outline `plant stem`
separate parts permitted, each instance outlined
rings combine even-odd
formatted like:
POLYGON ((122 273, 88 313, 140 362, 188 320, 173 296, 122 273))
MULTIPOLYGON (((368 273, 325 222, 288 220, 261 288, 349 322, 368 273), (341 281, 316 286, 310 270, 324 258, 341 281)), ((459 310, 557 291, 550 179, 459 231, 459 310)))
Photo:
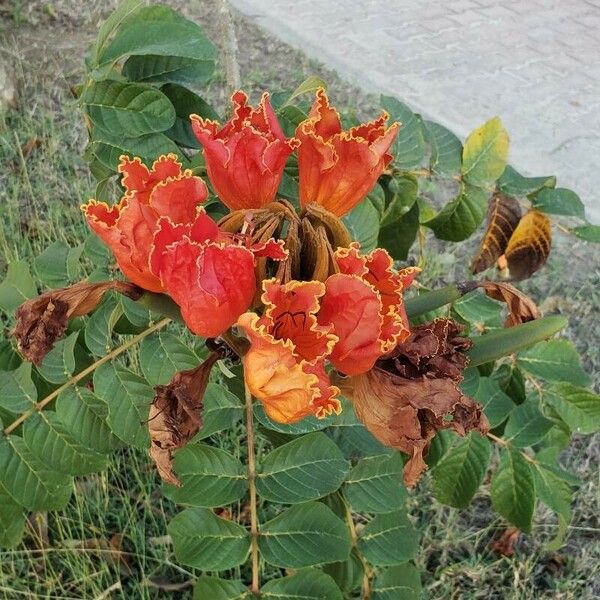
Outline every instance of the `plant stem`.
MULTIPOLYGON (((487 435, 489 439, 503 447, 512 447, 512 444, 508 441, 501 438, 493 434, 488 432, 487 435)), ((519 450, 522 456, 529 462, 535 465, 539 463, 536 460, 523 451, 519 450)))
POLYGON ((91 373, 100 366, 118 356, 133 346, 152 333, 166 326, 172 320, 169 318, 165 318, 133 337, 123 344, 95 362, 85 369, 74 376, 39 402, 30 410, 24 413, 12 423, 3 430, 4 435, 8 435, 34 414, 40 411, 65 390, 74 385, 91 373))
POLYGON ((256 594, 260 593, 258 550, 258 525, 257 514, 256 477, 255 450, 254 435, 252 396, 247 386, 245 384, 245 397, 246 419, 247 439, 248 461, 248 481, 250 500, 251 553, 252 572, 251 593, 256 594))
POLYGON ((366 561, 360 552, 358 552, 358 545, 357 547, 358 537, 350 508, 347 502, 343 498, 343 502, 345 510, 345 516, 351 535, 352 546, 357 549, 357 553, 363 567, 363 578, 361 590, 361 600, 370 600, 371 596, 369 567, 366 561))

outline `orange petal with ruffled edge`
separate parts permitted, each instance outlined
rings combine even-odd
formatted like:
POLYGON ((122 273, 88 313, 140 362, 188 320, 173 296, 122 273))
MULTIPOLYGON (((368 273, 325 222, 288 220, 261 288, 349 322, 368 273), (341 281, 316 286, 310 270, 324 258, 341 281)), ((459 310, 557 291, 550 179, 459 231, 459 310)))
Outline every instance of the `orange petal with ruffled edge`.
POLYGON ((296 137, 302 142, 298 151, 300 201, 302 206, 312 203, 318 204, 338 216, 346 214, 367 195, 392 159, 389 151, 400 126, 396 123, 385 129, 388 116, 385 112, 376 120, 370 123, 362 124, 347 131, 341 131, 339 115, 335 109, 331 108, 325 90, 321 88, 317 91, 316 98, 308 118, 299 125, 296 131, 296 137))
POLYGON ((215 243, 199 244, 185 237, 183 239, 168 246, 168 250, 162 255, 160 272, 162 281, 168 293, 181 309, 182 316, 188 327, 196 334, 205 337, 215 337, 227 330, 250 305, 256 290, 253 255, 249 250, 241 246, 215 243))
POLYGON ((293 343, 289 340, 275 339, 255 313, 245 313, 238 319, 238 325, 245 333, 251 344, 250 348, 243 358, 245 382, 252 395, 261 401, 268 416, 276 422, 287 424, 294 423, 312 414, 323 417, 332 412, 338 412, 341 408, 336 396, 339 391, 336 387, 329 384, 328 378, 322 366, 309 365, 306 361, 300 360, 295 352, 293 343))
POLYGON ((137 194, 142 202, 147 202, 150 194, 157 183, 171 177, 178 177, 181 173, 181 164, 174 153, 160 156, 155 162, 149 170, 138 157, 131 159, 126 155, 121 155, 117 171, 123 175, 121 182, 127 192, 133 192, 137 194))
POLYGON ((198 205, 204 203, 208 197, 208 190, 203 180, 199 177, 193 176, 191 170, 186 170, 182 175, 159 182, 152 191, 149 198, 149 205, 156 210, 157 214, 161 216, 167 216, 176 223, 192 223, 195 219, 198 205))
POLYGON ((214 189, 221 200, 232 210, 259 208, 273 202, 282 177, 286 160, 298 143, 294 138, 286 139, 268 99, 268 94, 264 94, 256 110, 247 104, 248 98, 245 93, 238 91, 233 94, 234 116, 219 130, 217 123, 196 115, 191 115, 192 129, 198 140, 202 145, 209 178, 214 189))
POLYGON ((354 375, 369 370, 383 353, 380 338, 383 322, 379 295, 370 285, 355 275, 336 274, 329 277, 325 282, 326 292, 321 301, 321 308, 318 314, 318 322, 323 325, 333 324, 333 333, 340 339, 335 345, 329 359, 336 368, 345 374, 354 375))
POLYGON ((81 207, 91 228, 96 234, 112 251, 119 267, 125 276, 134 283, 147 290, 155 292, 162 292, 163 288, 158 278, 151 273, 148 263, 148 250, 152 245, 153 233, 144 215, 144 210, 148 208, 132 197, 124 197, 119 204, 109 207, 104 203, 92 200, 81 207))
POLYGON ((260 323, 266 325, 268 331, 277 339, 290 340, 294 346, 294 353, 301 359, 314 364, 318 360, 329 354, 337 340, 336 336, 331 333, 332 325, 321 326, 317 321, 316 314, 320 308, 319 300, 325 292, 325 285, 317 281, 291 281, 284 285, 278 283, 272 279, 263 282, 263 288, 264 292, 261 299, 266 308, 260 323))

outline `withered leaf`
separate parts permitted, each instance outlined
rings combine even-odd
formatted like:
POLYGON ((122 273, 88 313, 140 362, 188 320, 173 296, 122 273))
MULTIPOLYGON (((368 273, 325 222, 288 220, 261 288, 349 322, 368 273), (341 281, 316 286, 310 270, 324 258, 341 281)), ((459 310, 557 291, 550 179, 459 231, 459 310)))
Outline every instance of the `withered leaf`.
POLYGON ((179 487, 180 483, 172 468, 173 451, 186 445, 196 434, 202 425, 202 411, 204 394, 207 386, 211 369, 220 357, 220 352, 212 352, 207 359, 196 368, 176 373, 167 385, 159 385, 155 387, 155 396, 150 409, 148 425, 151 442, 149 453, 157 468, 160 477, 166 482, 179 487))
POLYGON ((516 280, 521 280, 529 277, 544 265, 550 253, 552 236, 550 219, 539 211, 532 209, 522 218, 512 235, 505 251, 505 256, 511 279, 516 280))
POLYGON ((138 299, 142 293, 141 288, 128 282, 122 281, 113 281, 93 283, 83 281, 69 287, 49 291, 25 302, 16 310, 16 324, 12 334, 16 337, 18 349, 26 359, 39 366, 45 356, 52 348, 55 342, 63 336, 70 318, 80 316, 84 316, 95 309, 104 295, 110 290, 115 290, 133 299, 138 299))
POLYGON ((504 324, 505 327, 508 327, 540 318, 541 314, 533 300, 509 283, 501 282, 485 281, 478 284, 490 298, 506 303, 509 312, 504 324))
POLYGON ((488 207, 486 231, 484 235, 477 254, 471 265, 471 270, 473 274, 479 273, 494 265, 495 261, 504 253, 509 241, 521 218, 521 208, 517 199, 499 192, 492 196, 488 207))
POLYGON ((475 429, 485 434, 490 427, 480 405, 460 391, 458 385, 462 378, 462 372, 468 362, 465 352, 472 344, 471 340, 460 336, 461 326, 448 319, 437 319, 430 323, 414 328, 406 341, 398 345, 391 353, 379 360, 371 371, 341 382, 341 386, 352 400, 358 417, 375 437, 386 446, 395 448, 409 455, 404 471, 405 485, 414 486, 427 467, 424 458, 435 433, 442 429, 452 429, 462 436, 475 429))
POLYGON ((518 528, 511 527, 506 529, 498 539, 489 544, 489 548, 496 553, 500 555, 509 557, 514 554, 514 547, 518 539, 521 532, 518 528))

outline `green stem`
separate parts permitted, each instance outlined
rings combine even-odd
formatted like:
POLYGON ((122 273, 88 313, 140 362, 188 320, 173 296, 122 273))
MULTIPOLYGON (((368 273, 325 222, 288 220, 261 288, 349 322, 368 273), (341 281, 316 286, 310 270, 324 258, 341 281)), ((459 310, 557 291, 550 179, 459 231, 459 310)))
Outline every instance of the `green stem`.
POLYGON ((443 288, 424 293, 417 296, 406 298, 404 302, 406 311, 409 318, 415 318, 453 302, 460 298, 466 292, 462 292, 457 286, 448 286, 443 288))
POLYGON ((473 345, 467 354, 470 359, 469 366, 476 366, 484 364, 531 346, 552 336, 567 326, 569 320, 563 316, 549 316, 473 338, 473 345))

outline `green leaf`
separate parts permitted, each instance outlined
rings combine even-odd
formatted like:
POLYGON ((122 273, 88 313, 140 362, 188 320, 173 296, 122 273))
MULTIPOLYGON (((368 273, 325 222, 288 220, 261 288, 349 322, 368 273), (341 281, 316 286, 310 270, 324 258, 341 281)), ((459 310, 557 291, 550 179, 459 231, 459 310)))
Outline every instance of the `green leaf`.
POLYGON ((0 407, 16 414, 31 408, 37 401, 37 390, 31 378, 32 364, 24 361, 17 369, 10 371, 0 371, 0 407))
POLYGON ((458 174, 461 168, 463 146, 459 138, 449 130, 435 122, 429 121, 424 121, 425 130, 431 147, 430 168, 434 174, 446 176, 452 176, 458 174))
POLYGON ((260 551, 265 561, 275 566, 294 569, 326 563, 343 561, 348 558, 351 548, 350 533, 344 522, 337 517, 328 507, 318 502, 310 502, 305 504, 294 506, 263 525, 260 530, 259 543, 260 551))
POLYGON ((318 419, 313 416, 306 417, 298 422, 291 425, 281 424, 270 419, 266 414, 261 404, 257 403, 254 406, 254 416, 260 424, 270 430, 291 435, 299 435, 324 429, 333 424, 338 417, 334 416, 323 419, 318 419))
POLYGON ((510 414, 504 432, 504 438, 512 443, 513 446, 520 448, 532 446, 540 441, 548 432, 553 427, 553 423, 541 413, 533 401, 527 400, 526 402, 515 407, 510 414))
POLYGON ((532 521, 535 503, 535 492, 533 474, 529 463, 518 450, 509 447, 502 450, 500 463, 491 483, 491 498, 494 509, 512 524, 528 534, 531 530, 532 521))
POLYGON ((303 436, 279 447, 272 451, 261 461, 256 482, 258 495, 265 499, 282 504, 296 504, 320 498, 338 489, 349 471, 350 466, 335 443, 322 432, 314 432, 303 436))
POLYGON ((481 188, 466 184, 462 184, 458 196, 447 204, 434 218, 422 223, 427 227, 431 228, 437 238, 449 241, 462 241, 472 235, 482 223, 487 210, 489 193, 481 188))
POLYGON ((34 260, 35 271, 42 282, 49 287, 54 288, 64 287, 79 276, 80 272, 80 265, 79 260, 83 250, 82 245, 72 248, 63 242, 59 241, 55 241, 49 246, 38 256, 34 260))
POLYGON ((66 382, 72 375, 76 365, 75 356, 75 347, 79 333, 80 332, 76 331, 55 343, 53 348, 46 355, 39 370, 40 374, 49 382, 55 384, 61 384, 66 382))
POLYGON ((571 216, 578 217, 585 220, 585 208, 582 201, 576 193, 569 189, 565 188, 544 188, 531 198, 533 207, 542 212, 549 214, 571 216))
POLYGON ((513 364, 503 364, 491 374, 491 378, 498 383, 503 391, 515 402, 519 404, 526 400, 525 381, 522 370, 513 364))
POLYGON ((545 187, 550 188, 554 187, 556 183, 556 177, 552 176, 532 177, 526 177, 520 174, 508 164, 498 181, 498 188, 507 195, 520 197, 524 197, 532 193, 536 192, 545 187))
POLYGON ((559 515, 565 518, 568 523, 571 519, 571 512, 572 490, 568 482, 558 475, 546 465, 538 462, 532 465, 536 492, 542 502, 549 508, 559 515))
POLYGON ((564 381, 576 384, 589 384, 590 378, 582 369, 579 355, 572 343, 564 339, 555 339, 541 342, 530 348, 519 353, 517 357, 517 364, 533 375, 549 381, 564 381))
POLYGON ((440 430, 435 435, 435 436, 431 442, 426 458, 426 462, 429 468, 433 469, 446 454, 456 441, 457 435, 453 430, 440 430))
POLYGON ((345 592, 351 592, 361 586, 364 576, 364 568, 360 557, 355 549, 353 549, 348 559, 344 561, 333 563, 329 563, 323 566, 324 572, 331 576, 339 588, 345 592))
POLYGON ((484 406, 484 412, 489 421, 492 428, 498 427, 506 420, 515 408, 515 404, 511 398, 505 394, 497 381, 488 377, 481 377, 479 387, 473 397, 484 406))
POLYGON ((247 487, 245 470, 239 459, 224 450, 203 444, 191 444, 175 452, 174 468, 182 483, 181 487, 165 485, 166 495, 176 503, 210 508, 228 505, 240 499, 245 494, 247 487))
POLYGON ((488 326, 499 327, 502 323, 501 315, 503 305, 476 290, 463 296, 453 303, 452 308, 461 318, 477 328, 488 326))
POLYGON ((0 309, 9 314, 13 313, 24 301, 37 295, 38 293, 36 285, 31 275, 28 264, 23 261, 16 261, 8 264, 6 277, 0 284, 0 309))
POLYGON ((381 220, 381 227, 394 225, 397 221, 408 213, 415 203, 418 195, 418 182, 415 176, 409 175, 393 178, 389 183, 389 190, 393 195, 391 200, 384 210, 381 220))
POLYGON ((343 600, 342 593, 330 576, 317 569, 311 568, 306 568, 290 576, 270 580, 262 587, 261 594, 261 598, 276 600, 343 600))
POLYGON ((442 503, 457 508, 467 508, 482 482, 487 471, 491 453, 490 445, 487 439, 474 431, 464 439, 457 442, 441 459, 433 470, 434 494, 437 500, 442 503))
POLYGON ((22 438, 14 436, 0 439, 0 483, 14 501, 30 510, 59 510, 67 504, 72 491, 72 478, 65 474, 58 473, 50 469, 31 452, 22 438))
POLYGON ((92 392, 84 387, 72 386, 59 395, 56 404, 56 413, 64 427, 79 444, 99 454, 107 454, 120 447, 121 443, 112 433, 106 422, 108 415, 108 406, 92 392))
MULTIPOLYGON (((372 456, 390 454, 392 451, 376 439, 366 428, 363 424, 358 421, 354 422, 350 420, 344 423, 337 423, 330 431, 332 437, 346 458, 352 460, 372 456)), ((352 410, 353 419, 357 419, 352 410)), ((348 412, 353 409, 348 408, 348 412)))
POLYGON ((166 131, 166 135, 178 143, 188 148, 200 149, 201 146, 192 130, 190 115, 195 114, 213 120, 218 120, 218 116, 214 109, 201 97, 182 86, 175 84, 167 84, 161 87, 161 91, 170 101, 174 107, 176 116, 174 124, 170 130, 166 131))
POLYGON ((416 567, 411 564, 405 564, 392 567, 387 569, 376 576, 372 589, 372 600, 420 600, 422 591, 420 571, 416 567))
POLYGON ((24 422, 22 437, 30 452, 34 455, 49 468, 68 475, 81 475, 100 471, 106 468, 107 463, 106 456, 98 453, 82 445, 71 436, 54 411, 42 411, 34 414, 24 422))
POLYGON ((203 419, 203 425, 196 437, 194 439, 195 441, 207 438, 215 433, 234 426, 236 422, 242 418, 244 409, 239 399, 226 388, 215 383, 209 383, 204 396, 203 419))
POLYGON ((466 139, 463 151, 462 170, 463 178, 471 184, 485 187, 490 185, 500 177, 505 169, 507 161, 509 145, 509 137, 499 118, 495 117, 473 131, 466 139))
POLYGON ((314 75, 311 75, 304 80, 291 94, 283 106, 285 106, 290 103, 299 96, 307 93, 316 92, 320 88, 327 89, 327 85, 325 81, 319 77, 314 75))
POLYGON ((85 342, 88 349, 96 356, 102 357, 111 350, 113 330, 116 324, 123 312, 123 307, 116 295, 111 293, 94 312, 90 317, 84 331, 85 342))
POLYGON ((215 70, 215 60, 201 60, 190 58, 174 56, 148 55, 140 56, 130 56, 123 65, 122 74, 130 81, 136 81, 148 83, 172 83, 190 85, 196 87, 203 86, 213 77, 215 70))
POLYGON ((97 63, 98 58, 104 47, 108 39, 122 24, 125 21, 140 8, 144 5, 144 0, 123 0, 118 7, 105 21, 100 28, 92 52, 93 62, 97 63))
POLYGON ((149 439, 147 423, 150 405, 153 398, 153 391, 143 378, 128 369, 117 364, 108 362, 98 367, 94 373, 93 379, 95 394, 108 405, 108 413, 107 422, 113 432, 119 439, 140 449, 146 449, 149 445, 149 439))
POLYGON ((84 256, 90 259, 91 263, 95 266, 107 266, 113 262, 114 259, 111 251, 93 232, 86 237, 83 245, 84 247, 84 256))
POLYGON ((11 548, 19 544, 24 534, 25 528, 25 516, 22 507, 14 501, 0 485, 0 548, 6 549, 11 548))
MULTIPOLYGON (((485 364, 528 347, 535 343, 548 338, 567 326, 568 320, 563 316, 548 316, 508 328, 491 332, 484 335, 473 337, 473 347, 466 353, 469 357, 471 366, 477 366, 485 364)), ((526 364, 535 366, 538 361, 524 359, 526 364)), ((531 351, 539 352, 535 346, 531 351)), ((547 345, 552 342, 542 342, 547 345)), ((565 340, 554 340, 562 342, 565 340)), ((521 366, 525 367, 518 361, 521 366)))
POLYGON ((175 122, 175 109, 169 100, 162 92, 151 86, 140 84, 125 83, 117 81, 105 80, 91 83, 86 89, 81 99, 90 118, 94 124, 112 135, 121 135, 125 137, 136 137, 146 134, 164 131, 172 127, 175 122))
POLYGON ((463 380, 459 386, 463 393, 469 396, 475 396, 479 388, 481 379, 479 371, 476 367, 467 367, 463 372, 463 380))
POLYGON ((282 178, 277 194, 293 202, 297 203, 298 199, 298 181, 288 173, 284 172, 282 178))
POLYGON ((100 66, 108 64, 128 55, 149 55, 176 56, 201 60, 213 60, 216 56, 216 49, 204 34, 199 26, 183 17, 172 9, 165 6, 148 6, 140 9, 130 16, 119 29, 114 37, 98 54, 98 62, 100 66))
POLYGON ((355 512, 380 513, 391 512, 402 508, 407 497, 407 493, 403 483, 403 460, 398 452, 391 455, 387 455, 370 457, 360 460, 347 476, 343 489, 344 495, 355 512))
POLYGON ((409 520, 405 510, 377 515, 364 527, 358 542, 358 549, 371 564, 377 566, 390 566, 400 564, 412 559, 417 555, 419 546, 419 535, 409 520))
POLYGON ((147 337, 140 344, 139 353, 140 365, 144 375, 151 386, 167 384, 178 371, 191 369, 200 365, 200 360, 194 352, 190 349, 174 334, 160 332, 147 337))
POLYGON ((0 369, 6 371, 11 371, 17 369, 23 362, 21 357, 13 347, 11 342, 7 339, 3 340, 0 340, 0 369))
POLYGON ((571 229, 571 232, 581 239, 592 242, 596 243, 600 243, 600 225, 588 224, 571 229))
POLYGON ((390 124, 398 120, 401 124, 400 129, 392 148, 392 152, 395 158, 395 164, 400 168, 407 170, 419 167, 424 160, 425 152, 425 142, 421 122, 408 106, 393 97, 382 95, 381 100, 382 107, 390 114, 390 124))
POLYGON ((348 213, 342 217, 342 221, 351 235, 352 239, 359 242, 363 251, 368 252, 374 249, 377 245, 379 230, 379 214, 376 208, 369 200, 366 199, 361 202, 348 213))
POLYGON ((93 131, 94 138, 92 145, 94 155, 108 168, 116 172, 121 155, 136 156, 140 157, 145 164, 150 165, 161 155, 172 153, 177 155, 178 159, 187 167, 188 160, 177 145, 163 133, 152 133, 133 138, 124 137, 98 130, 93 131))
POLYGON ((205 508, 194 507, 185 509, 173 518, 168 525, 168 532, 172 539, 176 558, 182 564, 208 571, 219 571, 232 568, 241 564, 246 560, 250 547, 250 538, 248 532, 240 525, 231 521, 218 517, 211 511, 205 508))
POLYGON ((544 395, 544 400, 549 403, 573 432, 588 434, 594 433, 600 429, 600 396, 585 388, 567 383, 556 383, 549 388, 544 395))
POLYGON ((210 576, 204 575, 197 580, 194 590, 193 600, 244 600, 248 597, 248 593, 242 582, 235 580, 226 580, 210 576))
MULTIPOLYGON (((381 226, 378 235, 378 245, 385 248, 395 260, 406 260, 409 252, 416 238, 419 228, 419 206, 415 201, 410 209, 395 220, 381 226)), ((386 219, 390 213, 386 211, 383 218, 386 219)))

